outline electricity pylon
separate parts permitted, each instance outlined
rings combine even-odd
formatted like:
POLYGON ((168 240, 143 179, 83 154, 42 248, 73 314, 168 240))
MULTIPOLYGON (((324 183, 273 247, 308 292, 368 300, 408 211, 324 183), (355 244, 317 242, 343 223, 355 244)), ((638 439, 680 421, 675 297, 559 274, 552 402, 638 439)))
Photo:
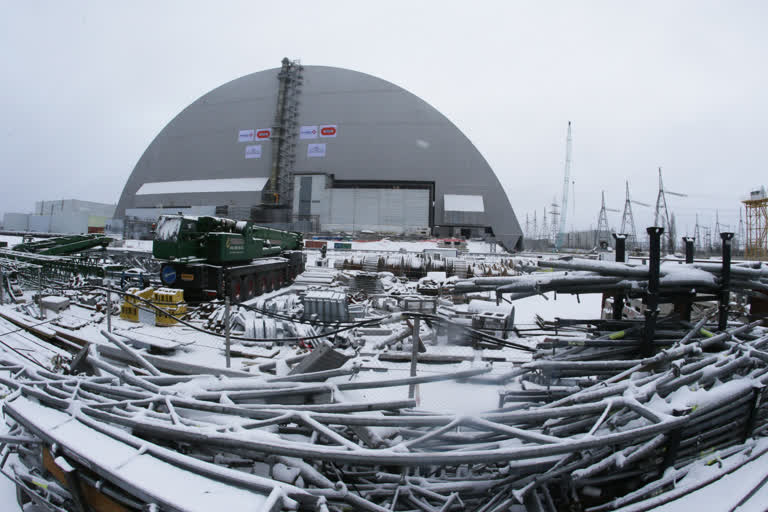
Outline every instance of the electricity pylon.
POLYGON ((596 247, 604 248, 609 246, 611 237, 610 229, 608 225, 607 214, 607 209, 605 203, 605 195, 603 190, 602 192, 602 203, 598 219, 598 224, 596 234, 596 247))
POLYGON ((636 228, 632 208, 632 203, 630 196, 628 181, 626 181, 626 196, 624 209, 621 224, 620 233, 627 235, 627 241, 626 243, 627 249, 631 249, 636 243, 636 228))

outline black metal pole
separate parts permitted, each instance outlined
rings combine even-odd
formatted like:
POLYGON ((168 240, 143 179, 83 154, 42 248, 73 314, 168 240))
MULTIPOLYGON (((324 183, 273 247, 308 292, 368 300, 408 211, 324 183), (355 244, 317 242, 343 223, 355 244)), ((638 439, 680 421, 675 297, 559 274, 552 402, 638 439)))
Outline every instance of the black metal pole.
MULTIPOLYGON (((627 235, 622 233, 612 233, 615 241, 615 262, 626 262, 626 241, 627 235)), ((623 294, 617 294, 613 296, 613 303, 612 318, 615 320, 621 320, 624 304, 624 298, 623 294)))
POLYGON ((694 243, 696 238, 687 236, 683 238, 685 246, 685 263, 689 264, 694 262, 694 254, 695 248, 694 243))
POLYGON ((656 322, 659 314, 658 308, 661 252, 661 236, 664 231, 663 227, 648 227, 647 232, 649 236, 649 277, 648 288, 646 296, 645 327, 643 333, 643 351, 647 357, 652 355, 654 350, 653 341, 656 326, 656 322))
MULTIPOLYGON (((694 247, 695 237, 684 236, 683 240, 685 247, 685 264, 692 264, 694 260, 695 245, 694 247)), ((691 321, 692 305, 692 300, 687 300, 682 306, 681 318, 685 321, 691 321)))
POLYGON ((722 232, 720 235, 722 242, 722 264, 720 290, 719 296, 718 319, 718 329, 721 331, 726 330, 729 307, 730 293, 730 278, 731 256, 731 246, 734 233, 730 232, 722 232))

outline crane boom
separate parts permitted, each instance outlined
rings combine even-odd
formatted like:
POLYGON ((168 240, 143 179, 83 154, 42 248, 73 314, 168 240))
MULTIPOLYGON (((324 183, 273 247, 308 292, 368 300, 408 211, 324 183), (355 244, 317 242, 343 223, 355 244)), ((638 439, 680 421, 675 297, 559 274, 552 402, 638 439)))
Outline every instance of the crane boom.
POLYGON ((566 148, 566 154, 564 174, 563 190, 561 210, 559 222, 559 226, 557 238, 555 244, 555 250, 558 251, 561 247, 565 238, 566 222, 568 203, 568 195, 570 182, 571 166, 572 137, 571 134, 571 123, 569 120, 568 124, 566 148))

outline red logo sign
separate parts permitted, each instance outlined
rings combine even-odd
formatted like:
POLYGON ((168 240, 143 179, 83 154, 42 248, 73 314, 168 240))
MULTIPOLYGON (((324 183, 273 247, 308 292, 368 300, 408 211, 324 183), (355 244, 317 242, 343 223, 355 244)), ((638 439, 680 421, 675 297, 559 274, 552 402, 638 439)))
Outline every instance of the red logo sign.
POLYGON ((335 127, 323 127, 320 131, 321 135, 326 136, 331 136, 335 135, 337 131, 335 127))
POLYGON ((271 135, 271 130, 261 130, 257 131, 256 136, 259 139, 266 139, 270 137, 271 135))

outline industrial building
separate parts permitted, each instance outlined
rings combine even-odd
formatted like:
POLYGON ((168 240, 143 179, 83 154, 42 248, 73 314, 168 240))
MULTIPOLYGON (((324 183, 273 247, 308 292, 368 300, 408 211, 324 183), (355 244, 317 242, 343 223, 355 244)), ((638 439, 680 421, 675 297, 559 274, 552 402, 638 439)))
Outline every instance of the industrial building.
POLYGON ((144 152, 125 185, 115 215, 118 220, 151 222, 163 213, 211 214, 310 232, 365 232, 494 238, 509 249, 522 247, 522 231, 506 195, 490 166, 465 135, 441 113, 413 94, 380 78, 351 70, 321 66, 305 66, 283 59, 282 67, 249 74, 216 88, 187 107, 163 129, 144 152))
POLYGON ((8 212, 3 215, 3 229, 9 231, 71 234, 94 233, 104 232, 106 225, 113 216, 115 211, 115 205, 74 199, 64 199, 60 200, 40 201, 35 202, 34 213, 18 213, 8 212))

